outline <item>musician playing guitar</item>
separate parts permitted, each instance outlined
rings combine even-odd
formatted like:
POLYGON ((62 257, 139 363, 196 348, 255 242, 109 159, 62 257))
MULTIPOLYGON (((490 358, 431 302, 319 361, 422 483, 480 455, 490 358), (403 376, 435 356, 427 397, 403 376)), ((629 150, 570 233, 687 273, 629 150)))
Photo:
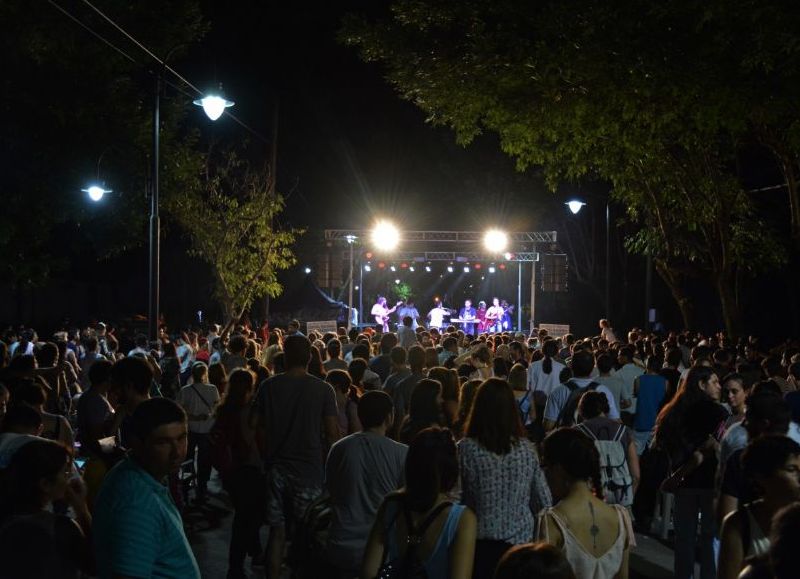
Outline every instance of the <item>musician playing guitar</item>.
POLYGON ((502 332, 502 318, 504 314, 504 310, 500 305, 499 299, 495 297, 493 300, 493 305, 486 310, 485 319, 486 330, 493 333, 502 332))
POLYGON ((395 306, 390 309, 387 306, 386 298, 380 295, 376 303, 372 308, 371 312, 377 324, 383 327, 383 332, 389 332, 389 319, 391 314, 403 303, 402 301, 398 302, 395 306))

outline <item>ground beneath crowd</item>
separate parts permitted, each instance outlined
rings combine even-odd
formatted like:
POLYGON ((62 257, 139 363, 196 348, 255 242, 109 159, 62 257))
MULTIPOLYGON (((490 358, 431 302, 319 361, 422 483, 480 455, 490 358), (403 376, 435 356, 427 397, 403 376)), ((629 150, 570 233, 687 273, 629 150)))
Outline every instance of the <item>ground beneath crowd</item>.
MULTIPOLYGON (((226 494, 221 489, 215 473, 209 485, 209 498, 204 505, 188 505, 184 515, 184 519, 188 536, 204 579, 225 579, 227 570, 228 547, 233 515, 231 505, 226 494)), ((631 554, 630 569, 632 579, 666 579, 672 577, 673 551, 662 542, 647 535, 637 534, 637 546, 631 554)), ((264 577, 263 567, 253 568, 246 568, 252 579, 260 579, 264 577)), ((262 538, 266 540, 266 530, 262 529, 262 538)), ((288 570, 281 579, 289 579, 288 570)))

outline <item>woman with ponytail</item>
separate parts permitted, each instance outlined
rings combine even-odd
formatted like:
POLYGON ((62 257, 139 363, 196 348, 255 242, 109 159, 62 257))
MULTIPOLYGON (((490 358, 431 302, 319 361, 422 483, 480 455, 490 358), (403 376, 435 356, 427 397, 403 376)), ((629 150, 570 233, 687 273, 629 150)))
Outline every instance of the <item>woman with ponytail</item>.
POLYGON ((475 513, 468 507, 452 503, 447 496, 458 480, 458 466, 455 443, 449 429, 427 428, 418 433, 410 442, 405 465, 406 486, 399 491, 388 495, 378 512, 365 549, 360 578, 365 579, 392 576, 392 572, 405 571, 410 576, 417 576, 409 572, 422 567, 428 579, 471 579, 477 528, 475 513))
POLYGON ((542 443, 542 465, 556 506, 543 510, 539 517, 538 538, 561 549, 572 567, 577 579, 627 578, 629 550, 635 541, 628 512, 624 507, 607 505, 603 500, 600 472, 600 458, 593 441, 580 431, 568 428, 561 428, 551 433, 542 443))
POLYGON ((537 416, 542 417, 547 398, 554 389, 561 384, 560 375, 566 366, 555 359, 558 354, 558 342, 552 339, 548 339, 543 343, 541 351, 544 357, 540 360, 531 363, 528 369, 528 388, 532 393, 533 399, 537 412, 537 416))

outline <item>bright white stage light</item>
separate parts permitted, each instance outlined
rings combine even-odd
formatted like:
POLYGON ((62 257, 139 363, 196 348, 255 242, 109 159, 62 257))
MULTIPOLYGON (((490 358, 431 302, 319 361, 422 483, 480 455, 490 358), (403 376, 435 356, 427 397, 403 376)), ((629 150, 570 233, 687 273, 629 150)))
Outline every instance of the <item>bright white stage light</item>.
POLYGON ((410 272, 414 272, 415 270, 414 266, 410 266, 409 269, 410 272))
POLYGON ((453 273, 454 269, 453 266, 447 266, 447 269, 448 273, 453 273))
POLYGON ((354 290, 357 291, 359 290, 359 286, 357 284, 355 287, 354 285, 354 290))
POLYGON ((390 266, 390 271, 393 272, 397 271, 396 270, 396 267, 393 265, 390 266))
POLYGON ((489 273, 491 274, 495 273, 496 269, 494 266, 490 266, 488 269, 489 273))
POLYGON ((431 273, 431 267, 429 266, 425 266, 425 271, 429 273, 430 271, 431 273))
POLYGON ((377 249, 385 251, 392 251, 398 246, 400 239, 400 233, 396 226, 387 221, 383 220, 375 224, 371 236, 372 242, 377 249))
POLYGON ((310 267, 306 267, 305 266, 304 271, 306 274, 310 274, 312 271, 310 267))
POLYGON ((371 266, 369 264, 365 264, 367 265, 364 265, 364 271, 369 272, 371 271, 371 266))
POLYGON ((573 214, 578 214, 582 208, 587 203, 577 200, 572 200, 565 203, 573 214))
POLYGON ((400 279, 395 279, 395 284, 398 285, 400 284, 400 279))
POLYGON ((495 229, 491 229, 486 232, 483 239, 484 245, 487 251, 495 254, 503 252, 506 248, 508 244, 508 236, 505 232, 495 229))
POLYGON ((470 272, 470 268, 468 266, 464 266, 463 270, 465 274, 470 272))

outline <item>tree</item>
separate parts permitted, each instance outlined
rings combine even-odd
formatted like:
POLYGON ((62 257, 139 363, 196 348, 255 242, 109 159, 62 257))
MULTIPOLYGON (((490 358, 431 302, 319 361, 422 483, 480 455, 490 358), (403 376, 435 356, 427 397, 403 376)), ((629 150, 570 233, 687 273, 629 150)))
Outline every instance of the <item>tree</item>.
MULTIPOLYGON (((152 146, 152 111, 155 63, 79 2, 67 6, 79 19, 128 53, 137 62, 131 62, 53 6, 43 3, 34 10, 24 2, 0 2, 0 40, 4 67, 0 87, 0 104, 4 113, 0 139, 5 169, 2 186, 3 209, 0 213, 0 280, 20 288, 45 284, 54 274, 66 269, 75 254, 84 260, 120 252, 140 244, 145 237, 148 208, 147 188, 152 146), (93 207, 81 189, 97 178, 115 193, 102 204, 93 207)), ((102 8, 162 58, 175 47, 170 63, 174 65, 207 30, 196 0, 116 2, 102 8)), ((192 108, 188 98, 169 88, 169 98, 162 99, 162 194, 164 198, 191 186, 200 172, 202 156, 196 149, 197 133, 184 128, 185 117, 192 108)))
POLYGON ((291 246, 304 231, 296 229, 283 229, 275 225, 285 205, 283 197, 275 192, 269 170, 254 170, 233 151, 229 150, 216 155, 209 154, 203 186, 171 199, 167 210, 189 238, 192 246, 191 253, 205 261, 211 268, 215 282, 216 294, 227 320, 238 321, 257 297, 268 295, 276 298, 283 291, 276 274, 297 263, 291 246))
MULTIPOLYGON (((752 135, 748 121, 755 104, 739 89, 741 53, 725 51, 743 24, 721 15, 730 3, 675 0, 665 3, 578 0, 567 4, 556 0, 483 2, 476 0, 402 0, 392 3, 390 16, 375 20, 352 16, 346 21, 341 36, 344 42, 360 47, 363 59, 386 64, 388 79, 403 96, 427 112, 430 123, 453 127, 460 142, 467 143, 487 128, 499 134, 502 149, 516 158, 519 168, 540 165, 553 189, 559 181, 593 177, 610 182, 613 197, 627 208, 630 221, 641 228, 628 247, 650 253, 689 323, 689 305, 681 286, 685 275, 710 277, 719 296, 727 329, 733 333, 739 326, 739 308, 731 289, 741 272, 777 264, 784 258, 768 227, 755 216, 737 171, 741 145, 752 135), (746 255, 747 264, 735 261, 746 255)), ((750 0, 738 0, 737 13, 743 18, 750 0)))

